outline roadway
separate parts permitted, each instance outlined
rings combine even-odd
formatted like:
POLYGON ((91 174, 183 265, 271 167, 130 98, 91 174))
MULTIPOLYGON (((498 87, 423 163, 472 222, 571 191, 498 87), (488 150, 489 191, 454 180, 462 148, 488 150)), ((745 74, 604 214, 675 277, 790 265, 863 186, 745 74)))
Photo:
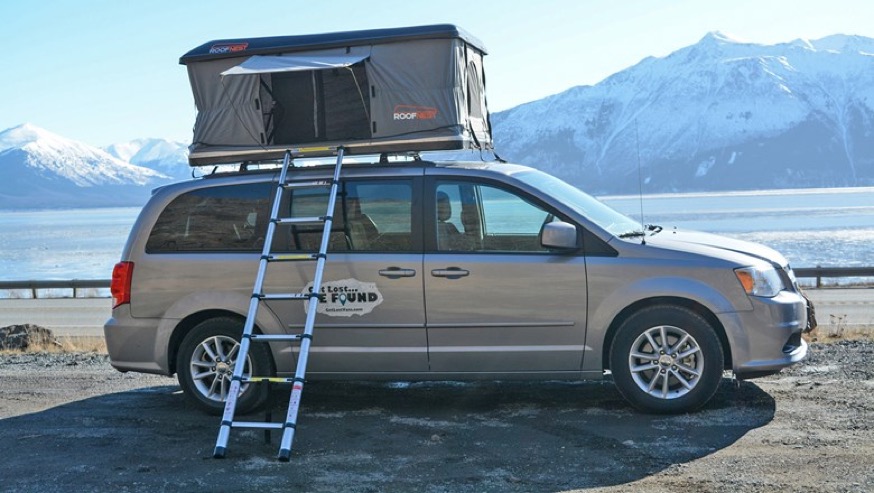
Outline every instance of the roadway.
MULTIPOLYGON (((16 324, 30 323, 40 325, 51 330, 58 336, 102 336, 102 326, 111 314, 111 298, 42 298, 40 299, 0 299, 0 327, 16 324)), ((822 329, 843 327, 850 330, 859 330, 874 331, 874 288, 824 288, 806 290, 816 307, 819 324, 822 329)))
POLYGON ((94 336, 103 336, 102 326, 111 314, 111 298, 41 298, 39 299, 0 299, 0 327, 29 323, 39 325, 52 330, 55 335, 63 337, 94 336))

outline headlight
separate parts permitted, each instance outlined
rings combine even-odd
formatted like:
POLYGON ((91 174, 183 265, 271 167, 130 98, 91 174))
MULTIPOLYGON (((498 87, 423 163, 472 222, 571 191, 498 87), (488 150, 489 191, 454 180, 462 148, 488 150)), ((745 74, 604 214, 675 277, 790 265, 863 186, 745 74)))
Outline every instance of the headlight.
POLYGON ((748 295, 764 297, 774 297, 784 288, 782 280, 778 272, 772 268, 750 267, 735 269, 735 274, 748 295))

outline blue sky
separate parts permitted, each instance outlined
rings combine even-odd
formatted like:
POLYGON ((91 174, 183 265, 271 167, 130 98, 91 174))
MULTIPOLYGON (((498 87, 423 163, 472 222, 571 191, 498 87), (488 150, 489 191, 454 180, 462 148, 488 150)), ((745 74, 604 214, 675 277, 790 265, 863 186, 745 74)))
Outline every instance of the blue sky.
POLYGON ((177 63, 181 54, 211 39, 298 34, 444 23, 457 24, 484 42, 490 54, 486 58, 487 94, 491 111, 499 111, 565 90, 576 85, 592 84, 649 56, 662 56, 696 42, 708 32, 718 30, 747 41, 771 44, 800 38, 815 39, 837 33, 874 37, 874 2, 867 0, 795 0, 791 2, 766 0, 534 0, 433 0, 307 1, 155 0, 132 2, 121 0, 1 0, 0 5, 0 130, 26 122, 98 147, 142 137, 160 137, 189 142, 195 111, 185 68, 177 63))

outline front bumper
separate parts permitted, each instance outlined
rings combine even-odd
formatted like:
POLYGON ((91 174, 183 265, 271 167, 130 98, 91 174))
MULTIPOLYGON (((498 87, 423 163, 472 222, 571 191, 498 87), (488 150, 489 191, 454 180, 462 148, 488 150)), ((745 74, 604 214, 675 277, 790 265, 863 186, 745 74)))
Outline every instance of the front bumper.
POLYGON ((772 298, 763 298, 751 297, 752 310, 732 313, 726 328, 727 335, 731 338, 732 368, 738 379, 748 379, 773 374, 804 359, 809 347, 800 335, 808 328, 808 302, 800 293, 784 291, 772 298))

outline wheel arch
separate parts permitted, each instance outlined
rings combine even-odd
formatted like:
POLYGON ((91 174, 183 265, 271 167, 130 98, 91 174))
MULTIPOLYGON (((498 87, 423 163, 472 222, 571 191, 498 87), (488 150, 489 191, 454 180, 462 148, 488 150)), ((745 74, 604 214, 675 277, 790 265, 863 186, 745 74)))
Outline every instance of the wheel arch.
POLYGON ((620 311, 612 321, 605 335, 601 356, 603 370, 610 370, 610 351, 617 331, 628 318, 640 310, 656 306, 679 307, 687 309, 701 316, 713 327, 722 347, 724 365, 724 369, 732 369, 731 347, 724 327, 717 316, 704 305, 688 298, 666 296, 664 297, 655 297, 639 300, 620 311))
MULTIPOLYGON (((198 325, 204 321, 216 318, 229 318, 239 320, 241 324, 245 323, 245 317, 236 312, 220 309, 210 309, 190 314, 179 322, 174 329, 170 338, 168 345, 168 359, 171 375, 177 372, 176 361, 180 345, 187 334, 198 325)), ((257 333, 262 332, 256 323, 253 330, 257 333)))
MULTIPOLYGON (((239 319, 243 324, 250 305, 251 297, 242 293, 230 291, 202 291, 189 294, 176 301, 165 313, 162 319, 158 330, 162 335, 160 339, 168 342, 165 349, 166 363, 170 375, 176 373, 176 360, 179 345, 188 333, 197 325, 211 318, 229 317, 239 319)), ((256 332, 267 333, 281 333, 282 325, 277 315, 267 305, 262 305, 257 313, 254 327, 256 332)))

